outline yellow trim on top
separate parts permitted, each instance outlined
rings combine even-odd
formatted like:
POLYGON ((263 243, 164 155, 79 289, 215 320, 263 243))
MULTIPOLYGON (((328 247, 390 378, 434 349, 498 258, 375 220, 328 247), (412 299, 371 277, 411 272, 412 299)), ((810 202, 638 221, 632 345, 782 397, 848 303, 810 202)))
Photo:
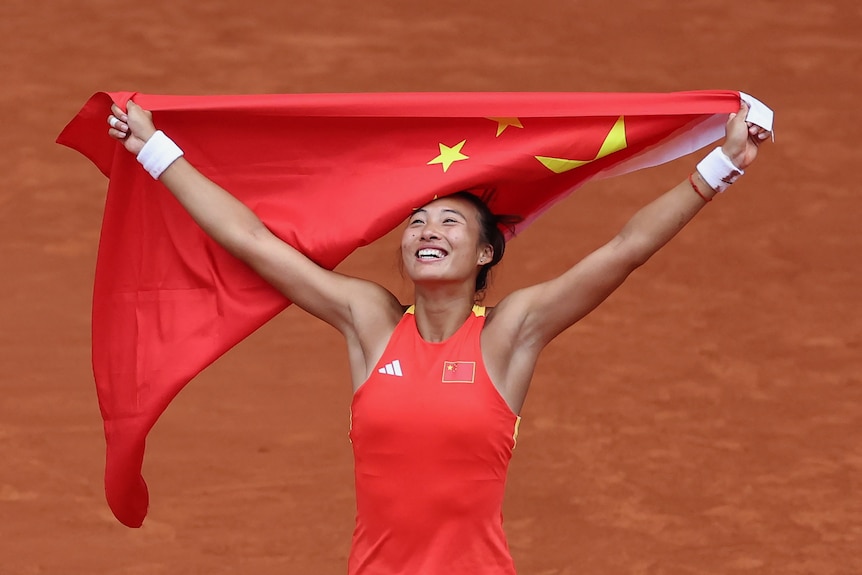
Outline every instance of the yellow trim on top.
POLYGON ((521 421, 521 417, 517 415, 514 427, 513 437, 513 441, 512 452, 517 445, 517 440, 519 433, 519 429, 521 421))
MULTIPOLYGON (((472 307, 472 312, 474 316, 479 317, 484 317, 486 314, 486 307, 477 304, 472 307)), ((415 304, 409 306, 404 313, 407 314, 415 315, 415 304)))

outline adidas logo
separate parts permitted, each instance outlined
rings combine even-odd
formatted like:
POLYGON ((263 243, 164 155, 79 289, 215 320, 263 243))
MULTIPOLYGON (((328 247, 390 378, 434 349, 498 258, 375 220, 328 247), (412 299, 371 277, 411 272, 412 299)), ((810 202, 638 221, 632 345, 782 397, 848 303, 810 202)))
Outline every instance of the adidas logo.
POLYGON ((389 375, 393 375, 398 377, 402 377, 403 375, 401 368, 400 361, 395 359, 393 362, 385 364, 382 368, 378 369, 378 373, 383 374, 389 375))

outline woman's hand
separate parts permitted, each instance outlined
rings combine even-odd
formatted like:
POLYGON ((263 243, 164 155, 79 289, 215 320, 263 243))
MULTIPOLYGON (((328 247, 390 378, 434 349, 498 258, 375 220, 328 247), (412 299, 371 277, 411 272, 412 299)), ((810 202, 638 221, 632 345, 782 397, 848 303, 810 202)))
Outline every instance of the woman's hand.
POLYGON ((126 113, 114 103, 111 108, 112 114, 108 116, 107 121, 110 127, 108 131, 109 136, 123 143, 124 147, 130 152, 137 155, 145 143, 155 133, 156 129, 152 120, 152 113, 142 108, 129 99, 126 113))
POLYGON ((722 146, 722 150, 735 166, 743 170, 753 163, 757 155, 759 145, 769 137, 771 132, 745 120, 749 110, 749 105, 742 100, 739 112, 731 114, 726 126, 726 139, 722 146))

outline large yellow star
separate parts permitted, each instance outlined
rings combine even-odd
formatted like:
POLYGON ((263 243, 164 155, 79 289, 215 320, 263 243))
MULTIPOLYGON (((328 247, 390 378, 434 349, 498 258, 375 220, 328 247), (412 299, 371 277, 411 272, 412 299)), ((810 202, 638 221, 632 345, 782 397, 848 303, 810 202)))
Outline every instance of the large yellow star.
POLYGON ((445 173, 448 170, 452 163, 470 158, 460 152, 467 140, 463 140, 454 146, 450 147, 442 143, 439 143, 440 154, 426 165, 441 164, 445 173))
POLYGON ((624 117, 621 116, 616 122, 606 137, 599 151, 594 159, 590 160, 577 160, 539 156, 535 157, 550 170, 558 174, 566 172, 597 160, 627 147, 624 117))
POLYGON ((498 126, 497 127, 496 137, 499 137, 507 127, 511 126, 519 128, 524 128, 519 118, 486 118, 492 121, 497 122, 498 126))

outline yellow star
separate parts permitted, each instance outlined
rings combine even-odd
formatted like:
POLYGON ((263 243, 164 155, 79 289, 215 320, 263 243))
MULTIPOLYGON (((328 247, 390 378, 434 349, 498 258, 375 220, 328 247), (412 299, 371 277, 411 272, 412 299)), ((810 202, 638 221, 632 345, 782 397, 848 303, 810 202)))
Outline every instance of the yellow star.
POLYGON ((461 142, 452 147, 447 146, 443 143, 439 143, 440 154, 426 165, 441 164, 445 173, 448 170, 452 163, 470 158, 460 152, 467 140, 462 140, 461 142))
POLYGON ((523 128, 523 126, 518 118, 486 118, 490 120, 498 123, 497 129, 496 136, 499 137, 507 127, 511 126, 519 128, 523 128))
POLYGON ((606 137, 599 151, 594 159, 590 160, 577 160, 539 156, 535 157, 550 170, 558 174, 566 172, 602 158, 627 147, 624 117, 621 116, 616 122, 606 137))

